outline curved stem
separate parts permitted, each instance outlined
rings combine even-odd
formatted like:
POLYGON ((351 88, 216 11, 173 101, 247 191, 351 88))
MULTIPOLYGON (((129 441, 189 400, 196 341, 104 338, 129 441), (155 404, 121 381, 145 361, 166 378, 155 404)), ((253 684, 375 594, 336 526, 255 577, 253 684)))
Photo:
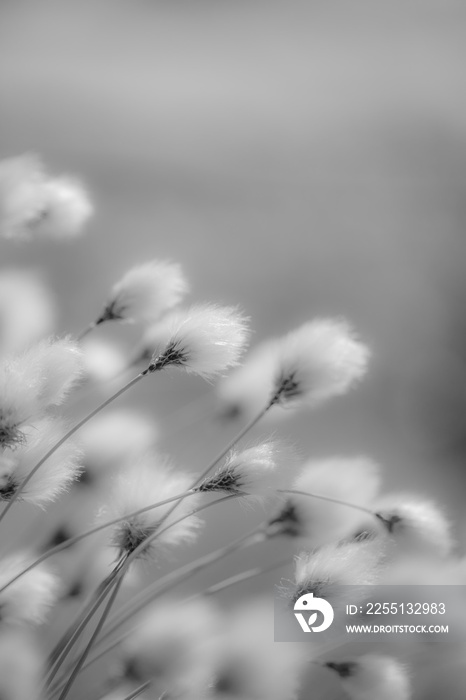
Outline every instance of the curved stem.
POLYGON ((279 489, 278 492, 283 493, 307 496, 315 499, 322 500, 355 509, 370 515, 377 518, 377 514, 373 511, 363 506, 342 500, 311 492, 307 492, 298 490, 290 489, 279 489))
MULTIPOLYGON (((250 421, 245 425, 227 445, 226 447, 222 449, 206 468, 193 482, 190 488, 195 488, 209 473, 217 464, 230 450, 241 439, 259 422, 271 407, 273 404, 273 399, 250 421)), ((174 511, 182 501, 184 499, 180 499, 165 515, 160 522, 161 525, 174 511)))
POLYGON ((294 559, 289 557, 288 558, 265 567, 255 567, 232 576, 219 582, 200 592, 195 594, 190 598, 188 600, 208 595, 213 595, 219 592, 227 589, 241 582, 255 578, 263 574, 268 573, 274 570, 293 563, 294 559))
POLYGON ((82 540, 96 533, 130 518, 180 499, 188 497, 198 492, 192 489, 180 494, 137 510, 96 526, 57 545, 44 553, 35 560, 22 571, 0 588, 0 593, 2 592, 25 574, 52 556, 68 548, 82 540))
POLYGON ((86 660, 91 650, 93 645, 99 634, 109 614, 118 594, 120 588, 123 582, 123 576, 117 577, 116 583, 108 601, 95 629, 87 645, 81 655, 62 692, 59 697, 59 700, 65 700, 75 680, 86 660))
MULTIPOLYGON (((241 549, 252 545, 266 539, 263 523, 261 525, 227 545, 220 548, 196 560, 165 576, 153 586, 146 589, 138 599, 131 601, 120 609, 114 617, 112 625, 99 640, 99 644, 105 641, 121 626, 129 619, 167 590, 171 590, 176 584, 187 579, 208 566, 241 549)), ((94 663, 114 648, 130 633, 126 632, 108 645, 84 666, 83 670, 94 663)), ((292 560, 281 561, 280 566, 292 560)), ((274 565, 271 569, 278 566, 274 565)), ((52 691, 57 690, 53 687, 52 691)))
POLYGON ((72 648, 91 619, 107 595, 111 587, 111 582, 100 592, 95 601, 68 639, 66 634, 64 638, 66 642, 62 648, 58 650, 55 661, 49 672, 45 682, 46 687, 49 686, 55 677, 72 648))
POLYGON ((123 606, 112 620, 113 623, 105 633, 101 640, 107 639, 114 631, 147 605, 179 583, 185 581, 192 576, 236 551, 255 544, 267 539, 263 523, 258 527, 233 542, 218 549, 168 574, 151 586, 144 590, 140 596, 123 606))
POLYGON ((145 690, 149 688, 152 683, 152 679, 142 684, 128 695, 123 698, 123 700, 133 700, 143 693, 145 690))
POLYGON ((3 511, 0 516, 0 523, 3 519, 9 510, 18 498, 31 479, 43 464, 74 434, 84 425, 116 399, 131 388, 145 376, 145 372, 141 372, 124 386, 76 424, 43 456, 22 482, 17 489, 3 511))

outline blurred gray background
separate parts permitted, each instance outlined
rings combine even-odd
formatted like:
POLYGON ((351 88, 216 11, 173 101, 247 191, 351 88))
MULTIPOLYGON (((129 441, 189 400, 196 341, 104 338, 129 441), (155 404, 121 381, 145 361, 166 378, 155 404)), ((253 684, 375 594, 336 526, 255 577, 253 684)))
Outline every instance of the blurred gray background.
MULTIPOLYGON (((90 185, 98 210, 86 236, 69 244, 17 245, 1 242, 1 266, 25 266, 43 270, 61 303, 60 331, 77 331, 95 316, 111 284, 132 264, 158 256, 180 260, 193 284, 193 299, 239 304, 253 317, 254 341, 282 332, 317 314, 347 315, 375 351, 370 376, 357 391, 315 413, 302 413, 283 428, 307 455, 367 453, 384 464, 387 486, 415 489, 437 496, 457 517, 460 536, 463 528, 463 464, 466 447, 465 189, 466 181, 466 6, 453 0, 320 2, 94 1, 50 0, 44 3, 2 0, 0 30, 0 152, 4 157, 32 150, 41 154, 53 170, 77 173, 90 185)), ((161 418, 206 389, 200 382, 173 377, 142 388, 127 401, 143 402, 161 418)), ((189 460, 200 465, 210 446, 189 443, 189 460)), ((126 329, 106 331, 129 345, 137 336, 126 329)), ((226 434, 211 433, 209 439, 224 442, 226 434)))

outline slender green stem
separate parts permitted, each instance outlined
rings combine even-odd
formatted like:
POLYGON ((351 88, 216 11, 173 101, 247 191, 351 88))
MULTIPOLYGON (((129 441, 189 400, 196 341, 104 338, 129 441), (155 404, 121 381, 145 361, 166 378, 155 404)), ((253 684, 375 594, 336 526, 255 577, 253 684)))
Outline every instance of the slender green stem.
POLYGON ((82 540, 96 533, 130 518, 185 497, 195 494, 198 492, 192 489, 180 494, 137 510, 101 524, 90 529, 63 542, 47 551, 40 556, 8 582, 0 588, 0 593, 2 592, 25 574, 52 556, 72 546, 82 540))
POLYGON ((138 382, 146 375, 145 371, 139 374, 131 380, 124 386, 76 424, 49 450, 39 461, 29 473, 21 484, 20 484, 0 516, 0 522, 2 521, 31 479, 43 464, 75 433, 95 416, 138 382))
POLYGON ((92 648, 94 643, 98 636, 113 606, 123 581, 123 575, 119 577, 118 576, 113 590, 103 612, 91 637, 87 645, 81 655, 62 692, 59 697, 59 700, 65 700, 74 683, 92 648))

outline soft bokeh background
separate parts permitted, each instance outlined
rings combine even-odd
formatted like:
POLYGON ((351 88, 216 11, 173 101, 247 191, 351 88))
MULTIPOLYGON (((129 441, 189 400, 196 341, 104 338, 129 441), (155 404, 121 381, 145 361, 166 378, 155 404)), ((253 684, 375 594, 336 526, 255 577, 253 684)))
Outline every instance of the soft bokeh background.
MULTIPOLYGON (((26 266, 44 272, 61 304, 60 331, 77 331, 95 316, 111 284, 132 264, 158 256, 181 261, 192 283, 194 299, 240 304, 252 317, 255 341, 285 331, 317 314, 347 315, 375 351, 370 376, 359 390, 314 414, 305 413, 276 427, 278 433, 292 437, 304 455, 368 454, 383 464, 387 487, 413 490, 436 497, 453 516, 459 540, 463 541, 466 434, 466 331, 464 262, 466 257, 466 6, 453 0, 327 1, 180 2, 50 0, 42 3, 3 0, 0 10, 0 151, 3 157, 32 150, 41 153, 52 169, 80 174, 92 190, 98 212, 85 237, 73 243, 19 246, 3 242, 0 248, 2 266, 26 266)), ((173 375, 138 388, 126 405, 145 406, 161 422, 164 446, 190 467, 199 468, 235 430, 212 424, 209 413, 181 436, 172 432, 171 413, 207 390, 200 382, 173 375)), ((221 515, 211 513, 203 550, 225 541, 225 535, 239 534, 250 515, 231 507, 221 515)), ((130 348, 137 334, 129 329, 102 331, 130 348)), ((227 575, 239 564, 226 564, 218 571, 227 575)), ((242 558, 241 568, 256 559, 253 553, 242 558)))

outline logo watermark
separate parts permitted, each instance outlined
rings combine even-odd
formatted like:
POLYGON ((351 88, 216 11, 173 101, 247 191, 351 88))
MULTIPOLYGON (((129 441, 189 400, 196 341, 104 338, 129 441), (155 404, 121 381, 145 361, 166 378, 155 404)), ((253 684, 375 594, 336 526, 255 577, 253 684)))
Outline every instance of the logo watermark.
POLYGON ((388 635, 404 636, 411 635, 428 638, 429 642, 456 641, 466 642, 466 586, 413 586, 394 585, 390 586, 348 586, 326 585, 311 591, 295 590, 291 584, 287 587, 277 585, 275 599, 275 641, 292 642, 308 642, 319 632, 319 642, 349 639, 372 640, 376 637, 384 638, 388 635))

